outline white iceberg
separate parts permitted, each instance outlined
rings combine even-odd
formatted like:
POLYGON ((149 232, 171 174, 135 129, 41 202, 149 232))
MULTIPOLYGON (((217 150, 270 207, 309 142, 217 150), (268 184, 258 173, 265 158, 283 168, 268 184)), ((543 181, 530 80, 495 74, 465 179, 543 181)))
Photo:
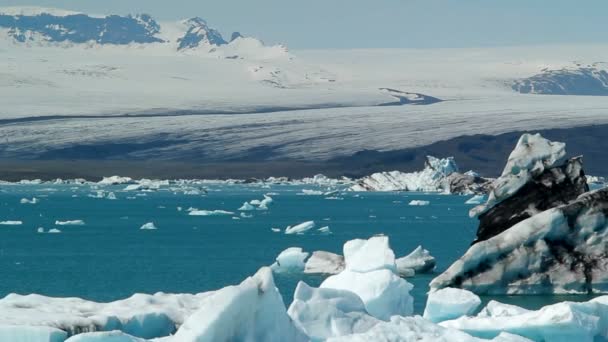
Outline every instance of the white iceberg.
POLYGON ((303 252, 302 248, 296 247, 291 247, 281 252, 277 257, 275 263, 271 265, 271 269, 275 272, 279 273, 292 272, 303 272, 305 268, 305 261, 308 257, 310 253, 303 252))
POLYGON ((315 226, 315 222, 313 221, 308 221, 296 225, 294 226, 288 226, 285 230, 284 234, 302 234, 314 228, 315 226))
POLYGON ((278 342, 291 341, 296 342, 309 340, 295 325, 287 314, 282 298, 274 283, 271 270, 267 268, 262 268, 252 277, 246 279, 240 285, 226 287, 203 299, 199 310, 190 316, 178 330, 173 338, 175 341, 194 342, 239 341, 257 341, 278 342))
POLYGON ((188 215, 193 216, 221 216, 234 215, 234 212, 227 211, 223 210, 201 210, 193 209, 195 210, 190 210, 188 215))
POLYGON ((345 263, 344 262, 344 257, 340 255, 328 252, 322 251, 315 251, 306 262, 304 269, 304 273, 311 274, 335 274, 339 273, 344 270, 345 263))
POLYGON ((430 204, 430 201, 422 200, 413 200, 408 203, 409 206, 426 206, 430 204))
POLYGON ((355 294, 349 291, 326 288, 313 288, 303 282, 299 282, 296 288, 293 301, 287 312, 298 328, 304 332, 314 341, 324 340, 328 338, 365 332, 381 321, 369 315, 362 300, 355 294))
POLYGON ((458 167, 452 157, 440 159, 431 156, 427 156, 424 170, 418 172, 408 173, 397 171, 375 173, 359 180, 349 190, 356 191, 449 191, 450 188, 446 178, 451 174, 458 171, 458 167))
POLYGON ((106 197, 107 199, 112 200, 117 200, 117 199, 116 195, 112 192, 109 192, 106 197))
POLYGON ((35 197, 34 196, 31 200, 27 198, 22 198, 20 201, 21 204, 35 204, 39 202, 39 200, 35 197))
POLYGON ((9 220, 7 221, 0 221, 0 225, 6 225, 10 226, 21 225, 24 223, 22 221, 14 220, 9 220))
POLYGON ((0 324, 0 341, 13 342, 64 342, 68 335, 66 332, 56 328, 41 326, 19 325, 6 325, 0 324))
POLYGON ((133 180, 129 177, 113 176, 109 176, 111 177, 103 177, 103 179, 96 184, 103 185, 112 185, 127 184, 132 182, 133 180))
POLYGON ((61 221, 57 220, 56 222, 55 220, 55 225, 65 226, 74 225, 85 225, 85 222, 82 220, 73 220, 61 221))
POLYGON ((453 288, 446 288, 429 293, 423 317, 435 323, 458 318, 462 316, 472 315, 481 304, 480 298, 472 292, 465 290, 453 288))
POLYGON ((62 231, 56 228, 52 228, 48 230, 48 233, 53 234, 61 233, 62 231))
POLYGON ((306 195, 319 196, 324 194, 324 192, 319 190, 302 189, 300 194, 298 195, 306 195))
POLYGON ((255 210, 255 207, 251 204, 247 202, 244 202, 242 206, 237 210, 242 211, 250 211, 255 210))
POLYGON ((391 316, 396 315, 406 316, 413 314, 413 298, 408 292, 414 287, 409 283, 388 269, 383 269, 361 273, 347 269, 340 273, 329 277, 319 287, 350 291, 358 295, 365 305, 366 310, 374 317, 383 320, 388 320, 391 316))
POLYGON ((146 223, 140 227, 140 230, 156 230, 157 228, 153 222, 149 222, 147 223, 146 223))
POLYGON ((45 233, 45 229, 43 227, 39 227, 38 229, 37 227, 37 233, 45 233))
POLYGON ((345 243, 343 249, 346 270, 358 272, 367 272, 384 269, 396 271, 395 257, 393 252, 389 245, 389 240, 387 236, 375 236, 367 240, 361 239, 351 240, 345 243))
MULTIPOLYGON (((126 334, 120 331, 112 331, 108 332, 95 332, 79 334, 71 337, 64 342, 144 342, 149 341, 126 334)), ((159 342, 161 341, 155 340, 159 342)))
POLYGON ((332 234, 332 231, 331 231, 329 226, 326 226, 322 227, 316 230, 322 234, 332 234))
POLYGON ((443 326, 464 331, 474 336, 485 338, 493 338, 503 332, 507 332, 523 336, 535 341, 605 341, 608 337, 608 296, 602 296, 583 303, 565 302, 549 305, 535 311, 509 309, 505 310, 487 310, 476 317, 464 317, 439 323, 443 326), (499 314, 494 316, 494 312, 499 314))

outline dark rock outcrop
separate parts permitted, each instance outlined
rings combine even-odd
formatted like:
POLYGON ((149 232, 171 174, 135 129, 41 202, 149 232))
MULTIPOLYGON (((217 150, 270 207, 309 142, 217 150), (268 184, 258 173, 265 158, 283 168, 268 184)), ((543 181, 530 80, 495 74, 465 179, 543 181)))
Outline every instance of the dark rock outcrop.
POLYGON ((582 157, 577 157, 566 161, 564 164, 546 169, 540 174, 534 177, 511 197, 499 203, 479 216, 479 226, 475 243, 486 240, 502 232, 516 224, 542 211, 568 203, 589 190, 582 165, 582 157))

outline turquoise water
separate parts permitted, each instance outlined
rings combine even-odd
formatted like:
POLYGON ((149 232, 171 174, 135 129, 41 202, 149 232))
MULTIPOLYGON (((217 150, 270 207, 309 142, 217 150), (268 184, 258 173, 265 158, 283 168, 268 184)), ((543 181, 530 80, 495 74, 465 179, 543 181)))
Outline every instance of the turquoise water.
MULTIPOLYGON (((101 189, 114 192, 118 199, 114 200, 87 197, 96 191, 87 185, 8 185, 0 187, 0 221, 21 220, 24 224, 17 226, 0 226, 0 297, 13 292, 22 294, 35 293, 59 297, 75 296, 98 301, 109 301, 127 297, 137 292, 150 293, 158 292, 193 293, 211 290, 238 283, 264 265, 270 265, 281 251, 289 247, 302 247, 306 251, 325 250, 341 254, 343 242, 356 238, 367 238, 375 234, 387 234, 397 256, 404 256, 421 244, 437 258, 437 272, 442 271, 465 252, 476 231, 476 221, 469 218, 465 196, 413 193, 342 193, 343 200, 329 200, 321 196, 298 196, 302 188, 316 189, 310 186, 209 185, 207 195, 189 195, 166 188, 154 192, 122 191, 124 186, 108 186, 101 189), (207 210, 237 211, 243 202, 261 198, 271 191, 274 202, 268 211, 255 211, 252 218, 234 219, 230 216, 189 216, 186 209, 190 207, 207 210), (271 227, 282 228, 309 220, 317 221, 317 226, 330 225, 333 235, 288 235, 272 232, 271 227), (84 220, 84 226, 55 226, 55 220, 84 220), (38 234, 37 227, 62 229, 62 234, 38 234), (431 201, 429 206, 408 206, 409 201, 417 199, 431 201), (147 222, 154 222, 159 230, 147 231, 138 229, 147 222), (20 199, 34 197, 40 201, 35 204, 21 204, 20 199)), ((318 276, 292 275, 276 275, 276 282, 287 304, 291 301, 294 288, 300 279, 317 286, 323 279, 318 276)), ((429 283, 436 273, 406 279, 414 284, 415 309, 419 314, 423 311, 429 283)), ((505 297, 498 300, 534 307, 565 299, 586 300, 582 297, 568 298, 553 296, 549 297, 505 297)))

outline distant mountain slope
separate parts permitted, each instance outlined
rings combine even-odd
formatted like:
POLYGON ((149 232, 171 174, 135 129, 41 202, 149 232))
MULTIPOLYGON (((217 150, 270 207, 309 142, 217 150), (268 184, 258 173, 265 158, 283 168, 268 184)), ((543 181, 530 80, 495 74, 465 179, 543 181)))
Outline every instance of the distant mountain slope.
POLYGON ((515 91, 526 94, 568 95, 583 95, 608 96, 608 72, 595 66, 587 66, 589 67, 565 68, 557 70, 545 70, 541 73, 528 78, 515 81, 512 87, 515 91))
MULTIPOLYGON (((162 44, 169 45, 176 51, 203 49, 209 50, 213 48, 229 44, 216 29, 210 27, 205 20, 199 17, 195 17, 175 23, 160 23, 147 14, 130 15, 122 16, 118 15, 94 16, 76 12, 52 9, 29 7, 9 7, 0 9, 0 29, 6 38, 16 43, 41 45, 48 44, 86 44, 112 45, 145 44, 162 44)), ((234 32, 230 42, 244 38, 240 33, 234 32)))

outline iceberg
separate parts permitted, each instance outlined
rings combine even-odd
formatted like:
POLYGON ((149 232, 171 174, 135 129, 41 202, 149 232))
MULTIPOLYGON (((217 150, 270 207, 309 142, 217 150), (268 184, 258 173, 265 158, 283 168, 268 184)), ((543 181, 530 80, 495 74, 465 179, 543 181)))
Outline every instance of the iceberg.
POLYGON ((156 230, 157 228, 153 222, 148 222, 140 227, 140 230, 156 230))
POLYGON ((255 210, 255 207, 251 204, 247 202, 244 202, 242 206, 237 210, 242 211, 250 211, 255 210))
POLYGON ((408 203, 409 206, 426 206, 430 204, 430 201, 422 200, 413 200, 408 203))
POLYGON ((490 208, 513 195, 527 183, 528 183, 533 176, 541 174, 545 169, 551 166, 558 160, 565 156, 565 144, 560 142, 553 142, 546 139, 538 134, 523 134, 520 138, 516 146, 509 156, 507 163, 500 177, 494 181, 492 189, 488 195, 488 199, 486 203, 471 210, 471 216, 478 216, 490 208))
POLYGON ((435 323, 458 318, 462 316, 472 315, 481 304, 481 300, 478 296, 471 292, 466 290, 451 288, 446 288, 432 292, 429 294, 423 317, 435 323))
POLYGON ((130 177, 112 176, 108 177, 102 177, 104 178, 97 183, 97 184, 102 185, 116 185, 132 183, 133 181, 130 177))
POLYGON ((117 198, 115 194, 113 193, 115 192, 109 192, 106 197, 107 199, 112 200, 117 200, 117 198))
POLYGON ((7 221, 0 221, 0 225, 5 225, 10 226, 21 225, 24 223, 21 221, 13 220, 9 220, 7 221))
POLYGON ((56 228, 52 228, 48 230, 48 233, 53 234, 61 233, 62 231, 56 228))
POLYGON ((288 226, 285 230, 284 234, 302 234, 314 228, 315 226, 315 222, 313 221, 308 221, 296 225, 294 226, 288 226))
POLYGON ((475 195, 469 199, 464 203, 466 204, 480 204, 484 201, 485 197, 484 195, 475 195))
POLYGON ((345 243, 343 249, 346 270, 363 273, 378 270, 387 269, 391 271, 396 271, 395 257, 393 252, 389 245, 389 240, 387 236, 375 236, 367 240, 361 239, 351 240, 345 243))
POLYGON ((583 303, 563 302, 546 306, 538 310, 533 311, 525 310, 513 310, 509 305, 507 310, 483 310, 477 317, 463 317, 438 323, 442 326, 463 331, 474 336, 482 338, 492 338, 504 332, 520 335, 535 341, 602 341, 608 339, 608 296, 602 296, 583 303))
POLYGON ((234 215, 234 212, 227 211, 223 210, 201 210, 193 209, 195 210, 190 210, 188 215, 193 216, 221 216, 234 215))
POLYGON ((172 339, 176 341, 200 342, 231 341, 258 341, 279 342, 288 341, 299 342, 308 341, 307 336, 298 329, 287 313, 283 300, 275 285, 270 268, 265 267, 261 269, 252 277, 246 279, 240 285, 226 287, 215 292, 202 300, 199 310, 193 313, 179 328, 172 339))
POLYGON ((39 200, 35 197, 34 196, 31 200, 27 198, 22 198, 20 201, 21 204, 34 204, 38 203, 39 200))
POLYGON ((57 220, 56 222, 55 220, 55 225, 65 226, 72 225, 85 225, 85 222, 82 220, 73 220, 61 221, 57 220))
POLYGON ((319 232, 323 234, 332 234, 332 231, 331 231, 329 226, 326 226, 322 227, 316 230, 319 232))
POLYGON ((287 311, 297 327, 305 333, 314 341, 320 341, 328 338, 361 333, 368 330, 381 321, 368 314, 362 301, 357 295, 349 291, 326 288, 314 288, 300 281, 296 288, 293 301, 287 311))
POLYGON ((149 341, 126 334, 120 331, 111 331, 109 332, 98 332, 86 333, 80 334, 73 336, 66 340, 66 342, 144 342, 149 341))
POLYGON ((0 341, 13 342, 64 342, 68 335, 66 332, 56 328, 41 326, 11 325, 6 325, 0 324, 0 341))
POLYGON ((608 217, 605 209, 608 202, 608 187, 584 194, 571 203, 544 211, 518 223, 512 227, 495 236, 472 245, 466 253, 443 273, 431 282, 431 288, 457 287, 467 289, 479 294, 529 294, 578 293, 583 294, 608 292, 608 259, 605 255, 608 232, 608 217))
POLYGON ((419 274, 432 272, 435 268, 436 264, 435 258, 431 255, 429 251, 425 249, 420 246, 419 245, 416 249, 406 256, 396 259, 395 261, 398 273, 402 275, 409 275, 413 273, 415 274, 419 274))
POLYGON ((271 269, 275 272, 279 273, 294 272, 303 272, 305 268, 305 261, 308 257, 310 253, 303 252, 302 248, 296 247, 291 247, 281 252, 277 257, 275 263, 271 265, 271 269))
POLYGON ((37 227, 37 232, 40 233, 45 233, 45 229, 43 227, 39 227, 38 229, 37 227))

